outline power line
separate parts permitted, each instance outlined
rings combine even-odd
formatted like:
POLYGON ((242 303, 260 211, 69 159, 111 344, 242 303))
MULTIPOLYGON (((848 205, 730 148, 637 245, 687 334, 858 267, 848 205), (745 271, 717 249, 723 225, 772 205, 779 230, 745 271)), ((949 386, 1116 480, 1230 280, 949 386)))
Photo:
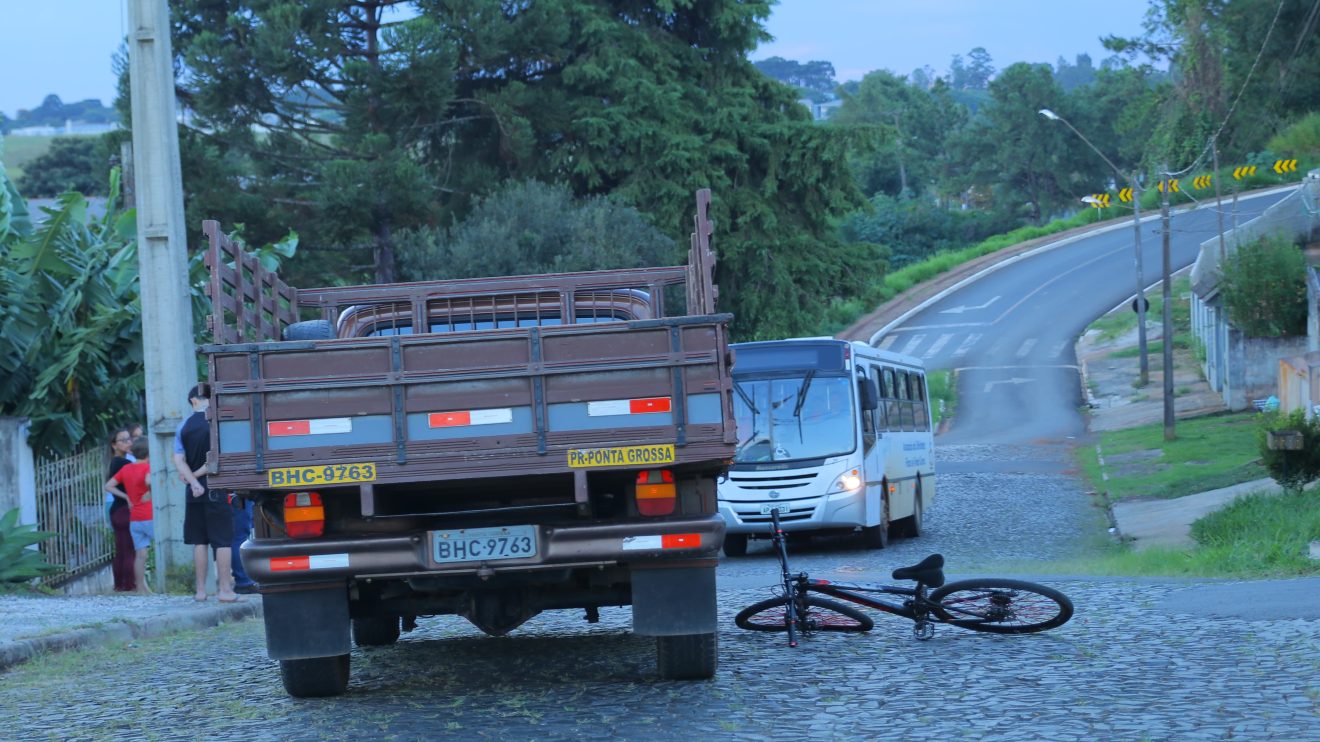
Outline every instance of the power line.
POLYGON ((1166 176, 1182 175, 1198 167, 1212 148, 1234 112, 1255 72, 1281 15, 1282 9, 1288 0, 1280 0, 1273 18, 1251 67, 1238 92, 1215 133, 1210 139, 1191 165, 1179 171, 1165 173, 1166 176))

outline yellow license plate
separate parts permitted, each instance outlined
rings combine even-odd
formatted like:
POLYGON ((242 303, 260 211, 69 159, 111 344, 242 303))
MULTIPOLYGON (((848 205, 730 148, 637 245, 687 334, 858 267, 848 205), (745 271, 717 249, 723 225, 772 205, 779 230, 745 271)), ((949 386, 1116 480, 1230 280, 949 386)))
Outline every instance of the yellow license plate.
POLYGON ((352 464, 329 464, 325 465, 276 468, 268 471, 268 482, 270 487, 299 487, 370 482, 376 480, 376 468, 374 463, 356 463, 352 464))
POLYGON ((614 466, 640 466, 672 463, 676 460, 674 445, 670 444, 569 450, 567 454, 568 467, 574 468, 603 467, 614 466))

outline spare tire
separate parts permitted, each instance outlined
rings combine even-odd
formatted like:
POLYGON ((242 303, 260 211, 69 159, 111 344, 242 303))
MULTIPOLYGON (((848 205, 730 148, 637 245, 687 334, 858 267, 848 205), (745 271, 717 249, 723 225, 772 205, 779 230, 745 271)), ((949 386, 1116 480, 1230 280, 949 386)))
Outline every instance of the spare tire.
POLYGON ((327 320, 309 320, 290 324, 284 328, 282 335, 284 341, 297 341, 334 339, 336 336, 334 328, 331 322, 327 320))

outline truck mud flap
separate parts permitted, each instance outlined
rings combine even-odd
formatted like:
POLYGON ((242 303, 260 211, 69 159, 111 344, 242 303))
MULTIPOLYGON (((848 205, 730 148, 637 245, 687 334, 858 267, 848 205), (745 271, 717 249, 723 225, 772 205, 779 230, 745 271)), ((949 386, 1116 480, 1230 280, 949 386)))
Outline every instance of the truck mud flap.
POLYGON ((633 633, 644 636, 669 636, 714 633, 717 627, 715 569, 711 567, 687 567, 670 569, 636 569, 632 571, 633 633))
POLYGON ((300 659, 346 655, 350 652, 350 621, 347 589, 343 585, 325 588, 263 594, 263 609, 268 653, 271 659, 279 660, 300 659))

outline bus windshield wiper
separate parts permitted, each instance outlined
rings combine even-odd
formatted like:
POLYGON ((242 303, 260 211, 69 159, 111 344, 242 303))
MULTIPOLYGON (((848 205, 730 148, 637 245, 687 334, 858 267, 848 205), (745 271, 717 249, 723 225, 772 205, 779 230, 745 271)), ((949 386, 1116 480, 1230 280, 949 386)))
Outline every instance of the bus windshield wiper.
POLYGON ((750 397, 743 388, 742 385, 735 381, 733 384, 734 389, 740 397, 749 408, 754 415, 759 414, 759 411, 750 397))
POLYGON ((797 420, 799 431, 799 441, 805 443, 804 436, 802 418, 801 420, 800 412, 805 402, 809 388, 815 373, 815 369, 809 369, 806 373, 800 389, 798 393, 793 415, 797 420))

